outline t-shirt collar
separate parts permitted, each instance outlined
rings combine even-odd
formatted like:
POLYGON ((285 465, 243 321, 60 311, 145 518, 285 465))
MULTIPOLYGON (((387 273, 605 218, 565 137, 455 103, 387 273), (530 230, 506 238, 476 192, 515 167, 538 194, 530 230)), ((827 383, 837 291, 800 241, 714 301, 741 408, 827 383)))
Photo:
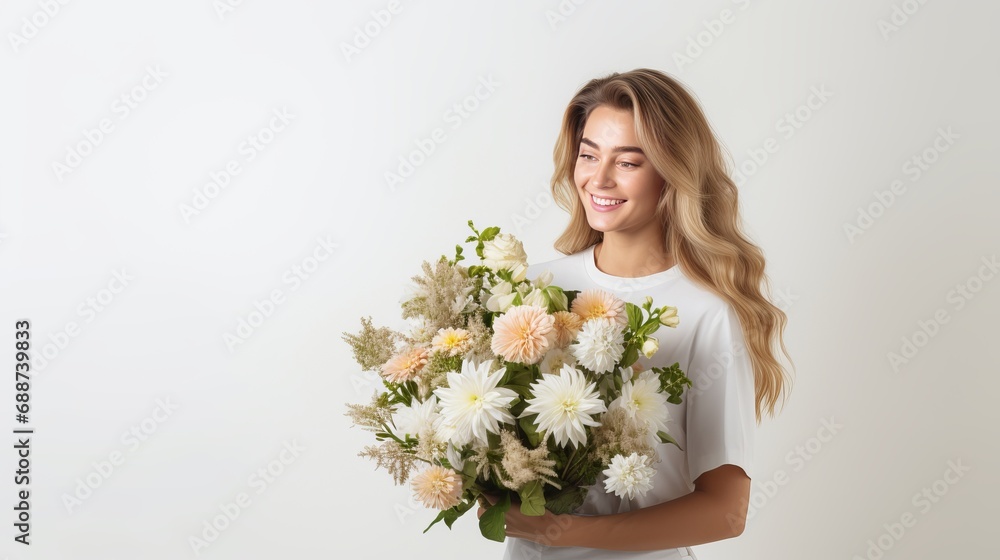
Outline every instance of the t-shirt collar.
POLYGON ((679 265, 677 264, 666 270, 644 276, 634 277, 619 277, 604 272, 597 268, 594 256, 595 245, 592 245, 583 251, 584 266, 588 275, 594 283, 614 291, 628 292, 647 289, 665 282, 680 275, 679 265))

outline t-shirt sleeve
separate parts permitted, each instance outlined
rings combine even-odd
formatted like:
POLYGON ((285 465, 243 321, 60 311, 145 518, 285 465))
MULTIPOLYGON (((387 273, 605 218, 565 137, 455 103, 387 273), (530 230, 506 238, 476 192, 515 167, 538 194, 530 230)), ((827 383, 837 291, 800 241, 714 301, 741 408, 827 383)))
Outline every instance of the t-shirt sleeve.
POLYGON ((753 366, 746 348, 741 324, 735 310, 727 302, 722 309, 705 318, 703 323, 696 328, 687 375, 693 383, 683 394, 686 401, 686 438, 688 467, 692 482, 705 472, 726 464, 738 465, 751 478, 756 424, 753 366))

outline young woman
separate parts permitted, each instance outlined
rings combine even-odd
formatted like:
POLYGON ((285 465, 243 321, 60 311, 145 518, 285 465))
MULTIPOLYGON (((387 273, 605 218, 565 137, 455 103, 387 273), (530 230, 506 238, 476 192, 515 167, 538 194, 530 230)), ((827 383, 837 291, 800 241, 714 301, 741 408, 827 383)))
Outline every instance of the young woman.
POLYGON ((599 287, 637 305, 650 295, 655 305, 678 307, 679 326, 658 329, 659 350, 649 361, 641 356, 638 370, 678 362, 694 385, 686 391, 681 405, 670 405, 670 433, 680 445, 659 444, 653 489, 640 498, 621 498, 605 491, 601 474, 582 506, 570 515, 523 516, 515 506, 506 514, 507 559, 672 559, 695 558, 690 546, 738 536, 744 531, 748 503, 755 428, 765 411, 773 417, 777 400, 785 393, 787 372, 775 357, 778 347, 788 357, 782 338, 787 316, 762 293, 769 289, 763 253, 741 230, 737 188, 727 173, 723 152, 697 102, 679 82, 656 70, 638 69, 591 80, 570 100, 555 149, 552 194, 559 205, 570 213, 570 224, 554 245, 566 257, 530 266, 528 274, 532 279, 548 269, 553 283, 571 291, 599 287))

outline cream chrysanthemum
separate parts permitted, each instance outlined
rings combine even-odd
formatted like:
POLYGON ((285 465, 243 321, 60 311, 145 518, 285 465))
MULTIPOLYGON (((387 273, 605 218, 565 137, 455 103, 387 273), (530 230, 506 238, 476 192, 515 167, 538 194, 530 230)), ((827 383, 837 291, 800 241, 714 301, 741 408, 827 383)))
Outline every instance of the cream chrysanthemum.
POLYGON ((571 310, 585 320, 604 317, 612 320, 623 327, 627 326, 628 320, 625 302, 612 294, 603 290, 591 288, 583 291, 575 297, 571 305, 571 310))
POLYGON ((593 419, 592 415, 605 412, 606 407, 595 387, 593 382, 588 383, 582 372, 572 366, 564 365, 557 374, 542 374, 542 379, 531 384, 530 389, 533 397, 526 401, 529 406, 522 412, 521 417, 538 414, 535 423, 539 430, 552 434, 557 445, 563 445, 568 442, 576 446, 584 444, 587 439, 585 426, 599 426, 600 422, 593 419))
POLYGON ((400 383, 412 379, 417 376, 427 363, 430 357, 430 353, 425 347, 413 347, 393 357, 382 366, 381 371, 381 375, 390 382, 400 383))
POLYGON ((606 491, 621 497, 627 496, 632 500, 636 495, 643 496, 653 487, 652 478, 656 471, 648 465, 650 461, 649 456, 633 453, 627 457, 617 454, 612 460, 608 469, 602 471, 607 477, 604 482, 606 491))
POLYGON ((443 510, 453 507, 459 503, 462 492, 462 479, 454 470, 436 465, 432 465, 414 476, 411 480, 412 488, 418 500, 427 507, 443 510))
POLYGON ((554 323, 553 327, 556 333, 555 340, 555 346, 559 348, 567 348, 577 335, 583 323, 583 318, 575 313, 568 311, 556 311, 553 315, 554 319, 554 323))
POLYGON ((638 426, 646 431, 650 445, 654 445, 660 441, 657 435, 658 431, 668 431, 667 423, 669 419, 669 411, 667 405, 667 397, 660 390, 660 382, 658 376, 651 370, 646 370, 623 384, 620 396, 609 404, 610 411, 621 407, 638 426))
POLYGON ((434 392, 440 401, 442 421, 441 426, 442 436, 459 447, 475 440, 483 443, 487 442, 487 432, 498 434, 500 422, 513 423, 514 419, 508 408, 510 404, 518 395, 513 390, 496 386, 506 372, 506 368, 502 367, 493 372, 489 372, 493 362, 485 361, 478 364, 466 358, 462 365, 462 373, 448 372, 448 387, 438 387, 434 392))
POLYGON ((572 353, 568 350, 557 347, 549 350, 539 364, 539 371, 542 373, 558 374, 563 365, 567 365, 576 366, 576 360, 572 353))
POLYGON ((450 356, 464 355, 469 349, 471 345, 471 339, 470 334, 467 330, 459 328, 443 328, 438 330, 431 343, 432 349, 450 356))
POLYGON ((622 326, 608 318, 595 318, 586 320, 580 330, 576 342, 570 345, 571 351, 580 364, 594 372, 600 374, 612 371, 618 361, 622 358, 624 351, 624 330, 622 326))
POLYGON ((491 344, 492 351, 506 360, 530 365, 538 362, 550 347, 555 335, 553 331, 554 318, 543 307, 527 305, 520 305, 509 308, 507 312, 497 318, 493 323, 494 332, 491 344))

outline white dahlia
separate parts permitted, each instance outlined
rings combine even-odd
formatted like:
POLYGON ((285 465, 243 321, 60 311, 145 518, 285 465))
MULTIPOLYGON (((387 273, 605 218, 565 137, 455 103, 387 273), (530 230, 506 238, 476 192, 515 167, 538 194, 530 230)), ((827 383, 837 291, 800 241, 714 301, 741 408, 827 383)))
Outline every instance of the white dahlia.
POLYGON ((622 357, 624 350, 624 327, 612 319, 606 318, 594 318, 585 320, 577 337, 577 341, 570 346, 571 351, 580 364, 594 372, 600 374, 612 371, 617 363, 622 357))
POLYGON ((609 410, 620 408, 624 409, 637 426, 646 430, 650 444, 655 445, 660 442, 656 434, 661 430, 666 432, 669 419, 669 411, 667 405, 667 397, 660 390, 660 384, 658 376, 651 370, 646 370, 625 382, 622 386, 620 396, 609 404, 609 410))
POLYGON ((398 436, 406 434, 415 437, 430 430, 436 431, 440 423, 440 415, 438 411, 438 401, 436 395, 432 395, 424 403, 413 399, 410 406, 400 408, 391 416, 398 436))
POLYGON ((627 495, 630 500, 637 495, 643 496, 653 487, 652 480, 655 470, 649 466, 650 457, 633 452, 630 456, 626 457, 620 454, 613 457, 608 469, 601 471, 608 477, 604 481, 606 492, 622 497, 627 495))
POLYGON ((606 407, 595 387, 594 383, 588 383, 581 371, 569 365, 563 365, 558 374, 542 374, 542 379, 533 383, 530 388, 533 397, 527 400, 528 405, 521 414, 522 417, 538 413, 535 423, 539 430, 553 434, 556 444, 563 445, 568 442, 577 447, 587 442, 585 426, 600 426, 599 422, 590 417, 595 414, 606 412, 606 407))
POLYGON ((492 360, 477 364, 467 359, 462 362, 462 373, 448 372, 447 377, 448 387, 440 387, 434 390, 441 404, 442 432, 454 445, 461 446, 476 440, 485 444, 488 432, 498 434, 500 422, 513 423, 514 419, 509 410, 509 404, 519 395, 510 389, 496 387, 506 371, 504 366, 491 373, 492 360))

